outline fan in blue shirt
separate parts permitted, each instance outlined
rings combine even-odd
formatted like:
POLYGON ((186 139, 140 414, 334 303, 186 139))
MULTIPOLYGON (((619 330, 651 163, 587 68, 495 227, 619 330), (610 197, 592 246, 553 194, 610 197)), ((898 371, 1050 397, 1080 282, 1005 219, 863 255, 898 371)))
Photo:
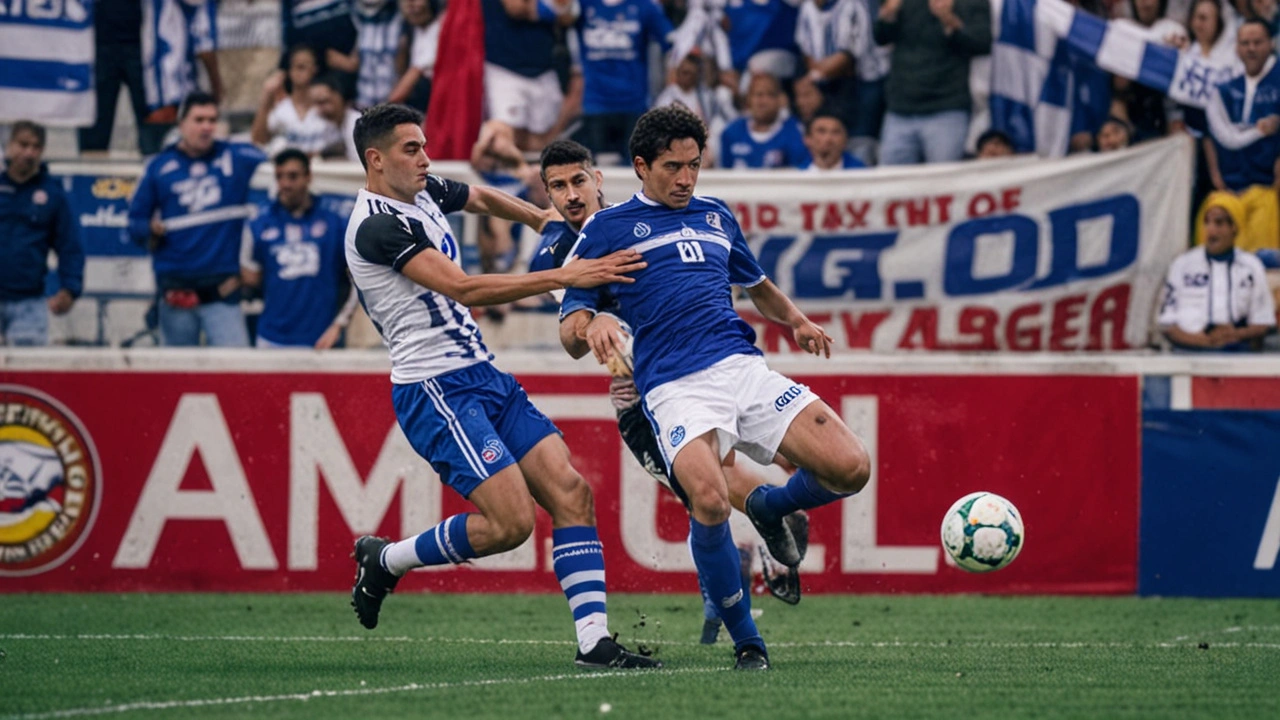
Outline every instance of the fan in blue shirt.
POLYGON ((334 346, 349 321, 357 299, 348 279, 343 245, 347 220, 319 206, 310 191, 310 163, 306 154, 296 149, 286 149, 274 158, 278 200, 263 208, 247 229, 245 242, 248 253, 241 260, 241 276, 245 285, 263 287, 264 308, 257 322, 257 347, 310 347, 326 349, 334 346))
POLYGON ((812 157, 810 161, 796 165, 800 169, 817 172, 866 168, 865 164, 846 149, 849 137, 844 121, 835 112, 825 108, 819 110, 809 121, 806 127, 804 142, 812 157))
POLYGON ((837 414, 807 388, 769 369, 754 344, 755 332, 734 311, 731 285, 742 286, 765 319, 792 327, 796 345, 805 352, 829 356, 831 339, 766 278, 728 207, 720 200, 693 196, 707 135, 702 121, 686 107, 673 105, 652 109, 639 118, 629 151, 643 190, 625 203, 598 211, 584 227, 568 262, 602 257, 622 248, 643 252, 647 267, 633 274, 634 284, 610 283, 595 289, 567 289, 562 305, 561 343, 574 358, 592 352, 601 363, 622 352, 617 319, 600 311, 616 303, 617 316, 634 330, 634 377, 665 460, 690 502, 690 547, 700 579, 734 641, 737 669, 764 670, 770 666, 765 644, 750 614, 750 600, 740 577, 738 552, 729 531, 730 504, 724 465, 733 465, 736 450, 759 462, 770 462, 779 454, 799 469, 784 486, 760 486, 745 499, 747 514, 758 526, 775 526, 789 513, 835 502, 863 488, 871 474, 867 450, 837 414), (586 322, 582 330, 566 331, 565 324, 586 322))
POLYGON ((777 79, 770 75, 755 75, 750 82, 747 99, 747 114, 731 123, 722 131, 720 167, 725 168, 789 168, 803 166, 811 160, 810 153, 805 144, 801 127, 798 121, 782 112, 786 98, 777 79))

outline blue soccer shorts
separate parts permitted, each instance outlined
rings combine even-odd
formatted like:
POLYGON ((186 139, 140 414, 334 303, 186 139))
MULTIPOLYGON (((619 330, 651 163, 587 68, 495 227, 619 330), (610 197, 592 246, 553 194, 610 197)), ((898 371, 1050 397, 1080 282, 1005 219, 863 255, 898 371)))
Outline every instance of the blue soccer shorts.
POLYGON ((466 498, 488 477, 517 462, 545 437, 559 433, 558 428, 531 403, 526 393, 513 376, 497 369, 487 361, 413 384, 393 385, 392 400, 398 421, 411 446, 431 464, 443 482, 466 498))

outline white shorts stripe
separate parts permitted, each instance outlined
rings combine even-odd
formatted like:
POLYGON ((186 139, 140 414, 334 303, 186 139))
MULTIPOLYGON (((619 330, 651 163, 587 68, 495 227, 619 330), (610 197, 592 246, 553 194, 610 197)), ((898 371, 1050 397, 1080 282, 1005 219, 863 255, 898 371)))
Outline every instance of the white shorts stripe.
POLYGON ((446 420, 451 433, 471 467, 479 478, 489 478, 489 473, 480 460, 479 454, 471 444, 456 416, 446 403, 443 392, 435 381, 429 380, 422 384, 436 409, 446 420))
POLYGON ((579 584, 589 582, 605 582, 605 570, 591 570, 589 571, 582 571, 570 574, 561 580, 562 589, 567 590, 579 584))
POLYGON ((590 603, 606 603, 607 595, 605 592, 587 592, 574 595, 568 598, 568 603, 571 610, 575 610, 582 605, 590 603))

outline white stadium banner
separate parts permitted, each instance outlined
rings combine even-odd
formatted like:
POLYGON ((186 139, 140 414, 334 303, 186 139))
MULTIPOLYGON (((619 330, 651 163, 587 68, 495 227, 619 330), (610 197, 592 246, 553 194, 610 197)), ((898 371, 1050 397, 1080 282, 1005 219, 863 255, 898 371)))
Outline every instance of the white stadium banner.
MULTIPOLYGON (((880 350, 1046 351, 1117 350, 1146 346, 1155 303, 1170 261, 1187 246, 1192 147, 1186 138, 1172 138, 1120 152, 1048 160, 1029 158, 824 176, 789 172, 768 176, 706 175, 699 183, 699 193, 721 197, 733 208, 765 272, 835 338, 838 348, 880 350)), ((785 349, 789 333, 758 320, 767 350, 785 349)), ((748 300, 738 307, 750 319, 753 309, 748 300)))
POLYGON ((26 119, 52 126, 74 127, 91 125, 95 121, 96 101, 94 93, 94 42, 93 3, 85 0, 31 0, 27 2, 0 2, 0 123, 26 119))

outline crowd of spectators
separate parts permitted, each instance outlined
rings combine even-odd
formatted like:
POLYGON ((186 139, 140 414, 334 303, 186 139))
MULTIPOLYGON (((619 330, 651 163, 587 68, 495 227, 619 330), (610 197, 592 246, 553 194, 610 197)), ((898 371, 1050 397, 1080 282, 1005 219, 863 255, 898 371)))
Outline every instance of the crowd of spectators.
MULTIPOLYGON (((972 62, 992 52, 994 18, 988 0, 545 0, 478 0, 484 30, 484 100, 488 119, 470 160, 489 183, 526 195, 540 191, 526 160, 556 137, 572 136, 596 153, 598 164, 626 164, 625 143, 638 116, 653 104, 684 103, 712 128, 706 167, 858 172, 867 166, 1007 158, 1018 153, 1011 137, 987 126, 985 68, 972 62)), ((216 109, 228 83, 260 85, 259 103, 248 127, 235 129, 231 138, 268 156, 357 160, 351 130, 361 108, 388 100, 428 109, 442 30, 449 14, 447 0, 282 0, 279 65, 265 77, 223 76, 217 60, 217 0, 103 0, 96 15, 98 121, 78 135, 82 152, 108 147, 120 89, 125 87, 138 125, 137 147, 144 157, 167 151, 184 164, 181 99, 203 91, 216 109), (156 40, 181 49, 162 60, 156 58, 156 40)), ((1205 242, 1209 193, 1226 191, 1240 202, 1232 248, 1239 252, 1280 248, 1280 134, 1280 77, 1273 40, 1280 26, 1276 0, 1071 0, 1082 9, 1137 26, 1148 40, 1190 51, 1211 68, 1212 98, 1206 110, 1180 107, 1152 89, 1087 67, 1079 73, 1070 144, 1071 152, 1108 152, 1176 132, 1197 138, 1197 182, 1192 204, 1197 245, 1205 242)), ((481 257, 487 271, 510 266, 512 228, 489 222, 481 230, 481 257)))

